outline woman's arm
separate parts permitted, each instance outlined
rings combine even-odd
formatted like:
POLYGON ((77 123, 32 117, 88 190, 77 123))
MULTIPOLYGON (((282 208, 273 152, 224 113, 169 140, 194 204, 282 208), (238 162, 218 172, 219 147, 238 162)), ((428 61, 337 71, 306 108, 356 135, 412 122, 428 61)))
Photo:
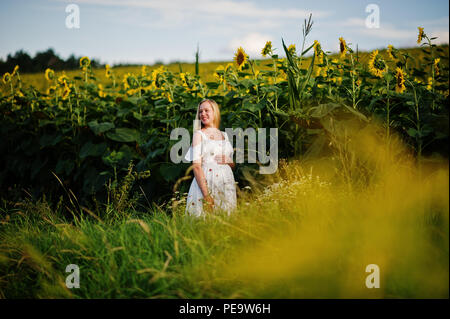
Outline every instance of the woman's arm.
POLYGON ((209 204, 214 205, 214 202, 212 198, 209 194, 207 185, 205 175, 201 166, 202 160, 200 156, 201 152, 202 151, 198 152, 198 148, 194 152, 194 146, 201 146, 201 141, 202 137, 200 133, 196 132, 194 134, 192 146, 194 159, 193 162, 193 169, 195 178, 204 198, 209 204))

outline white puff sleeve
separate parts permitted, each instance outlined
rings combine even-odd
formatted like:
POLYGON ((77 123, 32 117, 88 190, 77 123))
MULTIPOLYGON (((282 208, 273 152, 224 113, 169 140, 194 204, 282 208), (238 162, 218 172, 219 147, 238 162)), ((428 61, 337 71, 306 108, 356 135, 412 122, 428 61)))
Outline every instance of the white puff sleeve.
POLYGON ((194 163, 201 163, 202 153, 202 137, 201 133, 198 131, 194 133, 193 140, 192 144, 188 150, 188 151, 185 156, 185 160, 190 161, 194 163))

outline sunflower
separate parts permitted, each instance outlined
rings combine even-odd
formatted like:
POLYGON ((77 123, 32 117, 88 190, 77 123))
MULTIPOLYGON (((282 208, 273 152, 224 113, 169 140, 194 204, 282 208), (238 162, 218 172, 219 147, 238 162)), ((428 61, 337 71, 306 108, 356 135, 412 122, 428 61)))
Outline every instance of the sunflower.
POLYGON ((404 81, 405 74, 401 68, 397 67, 395 76, 396 78, 396 82, 395 91, 398 93, 403 93, 403 92, 406 88, 404 84, 405 80, 404 81))
POLYGON ((53 70, 49 68, 47 68, 45 72, 45 77, 48 81, 52 81, 55 77, 55 74, 53 70))
POLYGON ((64 74, 62 75, 58 78, 58 82, 59 84, 63 84, 67 82, 68 79, 69 81, 69 78, 64 74))
POLYGON ((10 82, 11 81, 11 77, 10 73, 6 72, 3 76, 3 80, 4 84, 6 84, 10 82))
POLYGON ((104 92, 104 88, 102 84, 99 84, 98 87, 98 93, 99 97, 103 98, 106 97, 106 93, 104 92))
POLYGON ((55 94, 56 90, 56 86, 51 86, 47 89, 46 93, 47 95, 51 95, 55 94))
POLYGON ((142 76, 146 76, 147 74, 147 66, 145 65, 143 65, 141 69, 141 74, 142 76))
POLYGON ((422 41, 423 37, 425 37, 424 28, 422 27, 418 27, 419 32, 418 35, 417 44, 420 44, 422 41))
POLYGON ((152 81, 154 86, 158 88, 160 88, 164 82, 164 74, 166 71, 164 68, 164 66, 160 66, 159 68, 153 70, 152 73, 152 81))
POLYGON ((344 58, 347 51, 347 47, 346 42, 343 37, 341 37, 339 38, 340 44, 340 57, 343 58, 344 58))
POLYGON ((225 70, 223 65, 219 65, 216 69, 214 75, 219 81, 222 81, 224 77, 224 74, 225 70))
POLYGON ((64 81, 64 84, 61 90, 61 95, 63 100, 66 100, 68 98, 71 91, 67 83, 67 82, 64 81))
POLYGON ((233 65, 232 63, 228 63, 225 67, 224 70, 225 68, 225 72, 231 72, 233 69, 233 65))
POLYGON ((267 41, 264 47, 261 52, 262 56, 264 56, 264 57, 270 54, 272 54, 272 43, 271 41, 267 41))
POLYGON ((295 44, 291 44, 288 48, 288 52, 289 52, 291 56, 295 56, 296 54, 296 48, 295 44))
POLYGON ((427 90, 430 90, 431 92, 433 83, 432 77, 428 77, 427 90))
POLYGON ((99 97, 103 98, 107 97, 107 93, 104 91, 99 90, 98 95, 99 93, 99 97))
POLYGON ((169 91, 166 91, 165 95, 167 99, 169 102, 170 103, 174 102, 173 101, 173 100, 169 91))
POLYGON ((19 65, 16 65, 11 75, 13 78, 15 76, 19 69, 19 65))
POLYGON ((321 47, 320 42, 319 42, 316 40, 314 40, 314 44, 313 45, 316 57, 317 56, 322 52, 322 51, 321 47))
POLYGON ((85 56, 80 59, 80 67, 84 68, 83 69, 87 68, 90 64, 91 62, 89 58, 85 56))
POLYGON ((248 58, 248 57, 245 52, 243 48, 241 47, 239 47, 235 55, 235 61, 237 65, 239 70, 243 70, 242 69, 246 62, 248 58))
POLYGON ((369 69, 369 70, 374 76, 379 77, 381 78, 386 71, 387 70, 387 66, 385 62, 379 54, 377 49, 371 53, 370 58, 368 63, 369 69))
POLYGON ((123 81, 125 90, 127 90, 131 88, 135 88, 138 86, 138 82, 134 75, 130 73, 128 73, 124 76, 123 81))
POLYGON ((388 49, 387 52, 389 57, 394 60, 397 58, 394 51, 395 51, 394 47, 392 45, 388 45, 388 49))
POLYGON ((188 81, 186 75, 186 73, 180 73, 180 76, 182 84, 184 87, 188 87, 188 81))
POLYGON ((105 67, 105 75, 107 79, 108 77, 108 79, 112 77, 112 72, 109 64, 106 64, 105 67))
POLYGON ((437 77, 439 74, 439 67, 438 65, 440 61, 440 58, 438 58, 434 60, 434 64, 435 74, 437 77))
POLYGON ((339 85, 343 84, 342 83, 342 77, 335 77, 331 78, 331 79, 333 83, 337 83, 339 85))
POLYGON ((322 68, 318 66, 317 65, 315 71, 314 76, 316 77, 320 76, 321 72, 322 72, 322 68))

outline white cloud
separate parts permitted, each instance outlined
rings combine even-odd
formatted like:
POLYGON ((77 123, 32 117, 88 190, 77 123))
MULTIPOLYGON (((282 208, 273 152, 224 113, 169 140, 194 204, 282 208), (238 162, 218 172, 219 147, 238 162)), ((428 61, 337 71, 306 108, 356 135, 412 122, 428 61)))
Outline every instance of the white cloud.
MULTIPOLYGON (((353 17, 336 24, 337 26, 350 28, 353 32, 375 38, 390 40, 400 40, 405 45, 413 45, 417 39, 417 27, 405 29, 397 27, 391 23, 380 23, 380 28, 367 28, 364 19, 353 17)), ((430 29, 428 32, 431 37, 439 37, 433 42, 437 44, 444 43, 448 43, 449 34, 448 29, 438 27, 446 24, 448 28, 448 16, 440 19, 425 21, 419 25, 429 25, 430 29)))
POLYGON ((348 27, 365 27, 365 20, 360 18, 356 18, 356 17, 354 18, 349 18, 346 20, 340 23, 337 23, 337 26, 348 27))
MULTIPOLYGON (((133 8, 154 9, 161 18, 159 20, 146 24, 149 26, 157 26, 162 28, 182 25, 194 20, 208 19, 224 19, 228 20, 233 18, 240 19, 257 19, 261 21, 265 20, 269 24, 282 24, 289 20, 297 20, 301 21, 312 13, 314 17, 323 17, 328 16, 332 13, 326 11, 306 10, 293 8, 287 9, 269 8, 265 8, 259 5, 258 2, 229 0, 172 0, 168 1, 148 0, 133 0, 129 1, 115 0, 78 0, 77 3, 81 5, 85 4, 94 5, 110 6, 133 8)), ((73 1, 61 0, 57 0, 69 3, 73 1)))
POLYGON ((433 40, 432 39, 432 43, 437 44, 444 44, 444 43, 448 44, 449 42, 449 33, 448 29, 441 29, 439 30, 434 30, 430 31, 430 35, 429 36, 430 38, 437 37, 438 37, 437 39, 433 40))
POLYGON ((270 35, 258 33, 250 33, 243 37, 233 38, 229 43, 228 47, 223 51, 230 52, 235 52, 238 47, 242 47, 250 57, 255 58, 261 58, 261 51, 267 41, 273 41, 273 39, 270 35))

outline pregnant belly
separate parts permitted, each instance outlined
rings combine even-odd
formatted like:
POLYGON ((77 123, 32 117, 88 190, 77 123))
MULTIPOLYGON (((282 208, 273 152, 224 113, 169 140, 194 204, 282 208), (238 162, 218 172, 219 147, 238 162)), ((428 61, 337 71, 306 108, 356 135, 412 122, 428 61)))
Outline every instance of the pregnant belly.
POLYGON ((207 179, 212 179, 221 177, 225 177, 226 182, 233 182, 234 184, 234 176, 232 170, 230 166, 226 164, 219 164, 216 162, 212 162, 210 163, 204 163, 202 166, 205 175, 207 179))

